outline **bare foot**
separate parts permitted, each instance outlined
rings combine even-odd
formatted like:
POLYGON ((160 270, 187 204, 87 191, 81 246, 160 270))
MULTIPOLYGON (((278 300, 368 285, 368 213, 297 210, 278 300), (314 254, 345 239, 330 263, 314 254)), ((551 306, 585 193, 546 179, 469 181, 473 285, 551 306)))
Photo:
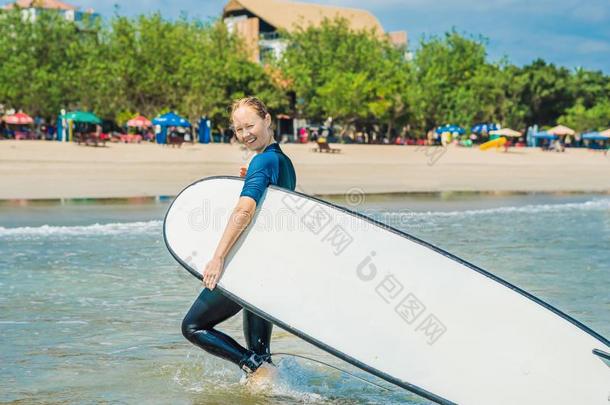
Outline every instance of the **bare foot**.
POLYGON ((245 384, 249 389, 262 390, 271 387, 277 379, 278 372, 277 367, 269 363, 265 362, 254 372, 248 375, 245 384))

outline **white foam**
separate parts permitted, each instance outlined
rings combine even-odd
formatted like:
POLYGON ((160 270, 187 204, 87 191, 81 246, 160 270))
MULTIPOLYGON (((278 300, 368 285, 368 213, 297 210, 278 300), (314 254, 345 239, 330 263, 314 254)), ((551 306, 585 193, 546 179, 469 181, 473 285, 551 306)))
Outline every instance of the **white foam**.
POLYGON ((578 203, 548 204, 538 204, 518 206, 512 206, 483 209, 462 210, 448 211, 415 211, 407 210, 391 211, 383 210, 377 211, 385 216, 403 216, 415 218, 424 217, 458 217, 515 213, 526 214, 549 213, 571 211, 603 211, 610 210, 610 199, 596 199, 578 203))
MULTIPOLYGON (((502 214, 526 214, 549 213, 567 211, 603 211, 610 210, 610 198, 601 198, 577 203, 547 204, 539 204, 467 210, 443 211, 435 211, 387 210, 359 211, 366 215, 373 214, 382 214, 382 222, 392 223, 392 217, 400 217, 406 219, 411 218, 415 219, 429 217, 455 217, 478 216, 502 214)), ((25 237, 72 236, 100 236, 148 234, 161 232, 162 221, 158 220, 147 221, 83 225, 79 226, 57 226, 45 225, 37 227, 20 227, 10 228, 0 227, 0 238, 25 237)))
POLYGON ((89 225, 73 226, 57 226, 45 225, 37 227, 20 227, 10 228, 0 227, 0 238, 5 237, 17 237, 21 236, 32 237, 63 236, 106 236, 132 234, 148 234, 161 231, 162 221, 156 220, 151 221, 101 224, 97 223, 89 225))

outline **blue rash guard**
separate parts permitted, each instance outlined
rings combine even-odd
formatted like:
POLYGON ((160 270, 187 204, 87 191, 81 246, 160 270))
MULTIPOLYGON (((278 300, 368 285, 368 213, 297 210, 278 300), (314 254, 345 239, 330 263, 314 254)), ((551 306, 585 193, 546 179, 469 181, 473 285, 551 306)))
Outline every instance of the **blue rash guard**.
POLYGON ((240 196, 248 196, 255 200, 257 207, 264 192, 270 183, 290 190, 294 190, 296 186, 296 174, 292 162, 282 151, 278 143, 274 143, 267 146, 264 151, 258 154, 253 158, 248 167, 244 185, 241 192, 240 196))

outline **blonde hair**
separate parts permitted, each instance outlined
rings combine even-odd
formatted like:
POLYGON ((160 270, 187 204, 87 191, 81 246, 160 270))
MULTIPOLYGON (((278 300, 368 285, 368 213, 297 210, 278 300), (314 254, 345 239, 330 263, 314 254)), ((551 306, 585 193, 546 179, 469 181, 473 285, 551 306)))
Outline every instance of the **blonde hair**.
POLYGON ((232 103, 231 112, 230 116, 232 121, 233 116, 237 109, 241 107, 246 106, 252 108, 260 117, 264 119, 268 113, 270 114, 268 109, 264 103, 258 98, 253 96, 245 97, 237 100, 232 103))

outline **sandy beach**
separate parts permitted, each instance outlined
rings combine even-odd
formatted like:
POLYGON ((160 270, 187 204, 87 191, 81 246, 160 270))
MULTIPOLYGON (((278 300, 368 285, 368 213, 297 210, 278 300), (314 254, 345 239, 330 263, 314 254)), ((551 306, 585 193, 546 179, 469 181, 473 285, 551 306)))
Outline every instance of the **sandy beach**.
MULTIPOLYGON (((532 148, 513 149, 506 153, 499 151, 484 151, 451 146, 447 148, 385 145, 332 145, 341 149, 341 154, 319 154, 311 151, 313 144, 285 144, 281 147, 294 163, 298 178, 297 189, 306 193, 320 195, 352 193, 387 193, 457 191, 516 192, 610 192, 610 155, 583 149, 568 149, 565 153, 547 152, 532 148)), ((85 147, 74 144, 44 141, 1 141, 0 146, 0 199, 100 198, 175 195, 184 187, 197 179, 214 175, 238 175, 240 166, 246 166, 253 154, 245 152, 239 145, 220 144, 192 145, 174 148, 151 144, 110 144, 106 147, 85 147)))

